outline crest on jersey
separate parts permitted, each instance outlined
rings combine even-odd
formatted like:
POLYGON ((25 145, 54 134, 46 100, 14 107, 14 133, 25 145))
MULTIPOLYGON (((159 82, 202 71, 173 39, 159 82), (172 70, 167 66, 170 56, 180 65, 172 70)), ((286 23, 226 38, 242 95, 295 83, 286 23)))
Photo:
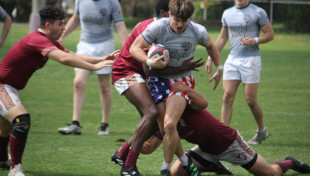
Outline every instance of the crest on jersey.
POLYGON ((181 48, 185 51, 189 50, 192 46, 192 43, 188 42, 185 42, 181 43, 181 48))
POLYGON ((100 9, 100 12, 102 16, 106 16, 108 11, 105 9, 100 9))
POLYGON ((247 24, 250 20, 250 16, 249 15, 245 15, 243 18, 243 19, 247 24))

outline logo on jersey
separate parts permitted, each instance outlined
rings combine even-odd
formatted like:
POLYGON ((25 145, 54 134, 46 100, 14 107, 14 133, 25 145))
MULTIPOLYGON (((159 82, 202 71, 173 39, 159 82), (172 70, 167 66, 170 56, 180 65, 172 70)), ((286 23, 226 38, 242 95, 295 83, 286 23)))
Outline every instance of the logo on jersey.
POLYGON ((248 23, 249 22, 251 17, 249 15, 245 15, 243 18, 243 20, 246 22, 244 23, 248 23))
POLYGON ((106 9, 100 9, 100 11, 99 11, 102 16, 106 16, 108 12, 106 9))
POLYGON ((181 47, 184 51, 188 51, 192 46, 192 43, 188 42, 183 42, 185 43, 181 43, 181 47))

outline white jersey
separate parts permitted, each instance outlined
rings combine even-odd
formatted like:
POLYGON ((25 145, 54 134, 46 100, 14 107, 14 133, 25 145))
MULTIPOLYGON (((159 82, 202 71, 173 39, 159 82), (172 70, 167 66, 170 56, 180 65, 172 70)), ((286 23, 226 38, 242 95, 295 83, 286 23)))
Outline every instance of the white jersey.
POLYGON ((249 5, 243 8, 237 8, 234 6, 224 11, 222 18, 222 26, 228 28, 229 38, 231 47, 230 50, 230 55, 234 56, 243 57, 255 56, 260 55, 260 53, 258 45, 250 46, 246 46, 242 45, 241 40, 246 37, 254 38, 259 36, 260 28, 270 22, 265 11, 265 10, 249 2, 249 5))
MULTIPOLYGON (((183 62, 193 57, 195 49, 197 45, 201 45, 205 47, 207 43, 208 37, 207 31, 205 27, 199 24, 189 21, 186 29, 180 34, 175 33, 170 27, 169 22, 169 18, 162 18, 155 21, 148 25, 147 29, 142 33, 142 35, 146 41, 150 44, 155 43, 159 44, 163 44, 169 51, 170 56, 170 60, 167 66, 175 67, 182 66, 183 62)), ((175 74, 167 76, 161 76, 168 79, 184 77, 192 75, 192 71, 188 71, 180 74, 175 74)))
POLYGON ((109 40, 113 40, 114 38, 113 22, 116 23, 124 20, 122 14, 122 10, 118 0, 75 0, 75 12, 79 15, 81 26, 81 33, 80 40, 89 43, 96 43, 103 42, 109 40))

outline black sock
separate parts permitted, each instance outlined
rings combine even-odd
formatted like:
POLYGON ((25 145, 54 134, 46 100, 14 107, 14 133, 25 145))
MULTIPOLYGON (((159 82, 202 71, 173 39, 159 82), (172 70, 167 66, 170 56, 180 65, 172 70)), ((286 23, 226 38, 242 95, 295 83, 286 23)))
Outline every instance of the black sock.
POLYGON ((101 126, 109 126, 108 123, 101 123, 101 126))
POLYGON ((72 124, 79 126, 80 126, 80 122, 78 121, 72 121, 72 124))

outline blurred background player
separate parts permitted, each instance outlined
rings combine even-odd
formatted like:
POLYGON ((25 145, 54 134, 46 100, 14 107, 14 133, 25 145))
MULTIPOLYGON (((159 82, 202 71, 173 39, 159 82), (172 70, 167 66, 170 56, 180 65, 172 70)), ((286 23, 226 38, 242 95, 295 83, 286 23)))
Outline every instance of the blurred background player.
POLYGON ((34 72, 38 69, 42 68, 50 58, 62 64, 69 66, 93 70, 97 70, 106 67, 111 67, 115 59, 118 55, 118 51, 104 57, 95 57, 78 54, 73 53, 65 48, 57 41, 65 29, 64 26, 64 22, 65 14, 63 10, 53 7, 46 7, 39 12, 41 24, 38 30, 27 35, 12 47, 0 63, 0 156, 1 166, 5 165, 11 168, 10 171, 9 176, 24 176, 22 165, 22 158, 26 143, 31 123, 30 122, 30 115, 22 104, 19 98, 19 91, 23 89, 34 72), (8 157, 8 145, 10 142, 10 147, 11 161, 8 157))
MULTIPOLYGON (((229 126, 232 115, 233 107, 233 103, 239 84, 242 82, 244 86, 244 93, 246 101, 257 123, 257 131, 254 137, 248 141, 248 144, 259 144, 267 138, 268 136, 267 128, 264 127, 263 118, 263 111, 257 100, 258 85, 260 77, 261 67, 261 57, 259 48, 259 44, 271 41, 274 37, 274 33, 265 11, 261 8, 253 4, 249 3, 249 0, 235 0, 235 6, 225 10, 222 16, 222 29, 215 43, 218 49, 221 51, 229 38, 230 44, 230 52, 224 66, 223 83, 223 87, 224 91, 222 108, 221 113, 221 121, 225 124, 229 126), (263 34, 259 36, 261 30, 263 34)), ((211 65, 210 59, 208 60, 207 65, 211 65)))
POLYGON ((2 7, 0 4, 0 21, 1 19, 4 23, 1 36, 0 41, 0 48, 3 45, 8 34, 11 26, 12 24, 12 19, 2 7))
MULTIPOLYGON (((110 1, 102 0, 75 0, 75 12, 68 22, 65 30, 59 41, 61 41, 81 24, 81 33, 80 40, 77 46, 77 53, 92 56, 103 56, 115 50, 114 37, 114 32, 113 23, 114 23, 118 31, 121 43, 123 45, 128 37, 127 30, 125 25, 121 7, 117 0, 108 0, 110 1)), ((80 124, 81 120, 82 110, 85 98, 85 89, 89 76, 92 74, 93 70, 78 69, 76 67, 75 71, 74 86, 73 109, 72 123, 68 126, 63 128, 59 128, 58 132, 62 134, 81 134, 81 128, 80 124)), ((110 81, 111 67, 96 71, 98 77, 100 92, 101 109, 102 113, 101 126, 100 124, 98 135, 104 135, 109 134, 109 126, 108 126, 112 102, 112 92, 110 86, 110 81)))

